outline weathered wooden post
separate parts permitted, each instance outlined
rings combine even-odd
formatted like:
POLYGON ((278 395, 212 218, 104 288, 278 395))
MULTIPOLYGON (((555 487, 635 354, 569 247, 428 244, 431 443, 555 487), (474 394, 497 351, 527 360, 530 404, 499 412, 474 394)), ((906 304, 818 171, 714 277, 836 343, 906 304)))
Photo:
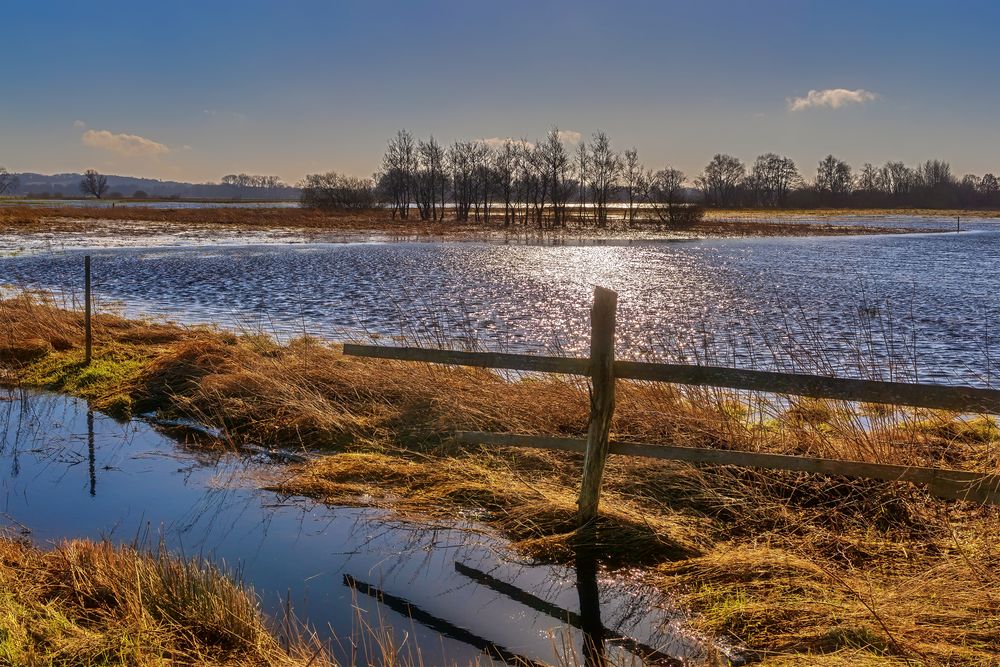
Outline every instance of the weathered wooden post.
POLYGON ((85 365, 90 365, 92 358, 92 341, 91 314, 91 257, 87 255, 84 262, 85 276, 85 365))
POLYGON ((609 433, 615 405, 614 344, 616 321, 617 293, 598 286, 595 290, 591 319, 591 372, 592 384, 590 416, 581 490, 578 501, 580 526, 585 525, 597 517, 603 473, 609 450, 609 433))

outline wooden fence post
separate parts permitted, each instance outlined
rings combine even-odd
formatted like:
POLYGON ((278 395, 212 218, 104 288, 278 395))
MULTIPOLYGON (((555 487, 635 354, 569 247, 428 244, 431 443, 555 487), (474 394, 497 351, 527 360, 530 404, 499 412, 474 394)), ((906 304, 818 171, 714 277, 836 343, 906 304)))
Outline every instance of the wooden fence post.
POLYGON ((595 290, 591 318, 591 355, 590 359, 592 384, 590 416, 581 490, 578 501, 580 526, 585 525, 597 517, 603 473, 609 450, 609 433, 615 405, 614 344, 616 321, 617 293, 598 286, 595 290))
POLYGON ((90 365, 92 358, 92 346, 91 309, 91 257, 88 255, 84 257, 85 281, 85 365, 90 365))

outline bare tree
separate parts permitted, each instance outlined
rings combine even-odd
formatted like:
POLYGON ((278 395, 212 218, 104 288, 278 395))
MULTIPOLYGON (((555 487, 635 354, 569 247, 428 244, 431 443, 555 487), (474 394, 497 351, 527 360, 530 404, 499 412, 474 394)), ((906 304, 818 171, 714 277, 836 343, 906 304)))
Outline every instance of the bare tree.
POLYGON ((496 176, 497 193, 503 202, 504 210, 504 225, 510 225, 514 220, 517 203, 517 182, 522 168, 525 141, 517 142, 507 138, 494 154, 493 165, 496 176))
POLYGON ((633 147, 625 151, 622 172, 622 184, 625 191, 627 206, 625 216, 630 223, 634 222, 639 204, 645 196, 645 191, 649 185, 649 177, 639 160, 637 149, 633 147))
POLYGON ((862 168, 857 180, 857 189, 863 192, 870 193, 880 192, 880 170, 870 163, 865 163, 862 168))
POLYGON ((896 162, 888 161, 879 171, 879 189, 893 199, 898 199, 910 193, 916 183, 916 177, 913 171, 902 162, 896 162))
POLYGON ((432 136, 427 142, 419 141, 417 148, 417 165, 412 177, 412 189, 421 220, 432 220, 443 219, 445 208, 445 199, 447 190, 445 168, 445 152, 441 146, 432 136))
POLYGON ((13 192, 19 185, 19 179, 16 175, 9 172, 6 168, 0 167, 0 196, 13 192))
POLYGON ((831 154, 818 163, 815 186, 817 192, 830 203, 839 203, 851 192, 853 185, 852 171, 850 166, 845 162, 836 158, 831 154))
POLYGON ((717 206, 731 206, 736 204, 739 187, 745 175, 745 168, 742 162, 735 157, 723 154, 716 154, 705 168, 703 174, 696 181, 703 191, 706 203, 717 206))
POLYGON ((799 184, 801 180, 794 162, 789 158, 772 153, 768 153, 758 157, 752 166, 750 174, 746 180, 748 189, 753 196, 753 203, 758 206, 771 207, 780 207, 785 205, 790 191, 799 184))
POLYGON ((309 174, 299 186, 302 190, 300 202, 304 208, 336 209, 361 209, 372 208, 376 205, 374 183, 369 179, 362 179, 339 174, 333 171, 323 174, 309 174))
POLYGON ((995 175, 991 173, 985 173, 979 183, 979 190, 982 194, 989 195, 996 195, 1000 190, 1000 183, 995 175))
POLYGON ((678 208, 681 203, 685 174, 677 169, 668 167, 656 172, 651 178, 648 197, 654 212, 662 222, 674 222, 678 216, 678 208))
POLYGON ((377 180, 382 197, 391 204, 393 219, 398 214, 401 219, 407 219, 412 198, 412 189, 414 173, 417 168, 417 158, 415 142, 411 134, 405 130, 399 130, 394 138, 389 140, 377 180))
POLYGON ((84 177, 81 181, 79 187, 81 192, 86 196, 92 196, 100 200, 109 188, 106 176, 99 174, 95 169, 89 169, 84 173, 84 177))
POLYGON ((621 157, 611 149, 610 141, 604 132, 598 132, 593 135, 589 153, 589 157, 586 161, 589 168, 588 173, 588 182, 596 224, 601 227, 606 227, 608 218, 608 206, 611 195, 617 186, 622 167, 621 157))
POLYGON ((477 195, 476 190, 476 179, 475 146, 473 142, 455 142, 447 151, 447 164, 451 173, 452 197, 455 205, 456 219, 460 221, 467 221, 477 195))
POLYGON ((474 166, 475 202, 475 219, 488 222, 492 206, 493 196, 497 190, 496 177, 493 168, 494 151, 491 146, 484 142, 473 142, 471 154, 474 166))
POLYGON ((571 162, 557 127, 553 127, 543 143, 539 145, 544 179, 548 181, 547 187, 552 204, 554 226, 564 226, 566 221, 566 206, 570 196, 572 185, 569 181, 571 162))

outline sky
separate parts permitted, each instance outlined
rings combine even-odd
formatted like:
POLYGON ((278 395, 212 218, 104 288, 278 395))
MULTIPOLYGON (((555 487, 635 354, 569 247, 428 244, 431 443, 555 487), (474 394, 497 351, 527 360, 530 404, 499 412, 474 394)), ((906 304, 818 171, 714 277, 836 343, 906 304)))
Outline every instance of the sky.
POLYGON ((401 128, 442 141, 512 137, 533 140, 557 125, 569 140, 605 130, 618 150, 635 146, 647 168, 677 167, 693 179, 715 152, 730 153, 749 163, 759 154, 773 151, 793 158, 805 176, 813 177, 817 162, 829 152, 853 164, 946 158, 957 174, 1000 172, 1000 3, 963 1, 619 0, 614 2, 527 0, 280 0, 50 1, 5 3, 0 11, 0 48, 5 62, 0 83, 0 165, 17 172, 59 173, 95 168, 108 173, 207 183, 236 172, 274 174, 293 184, 306 174, 331 170, 369 176, 378 166, 387 138, 401 128))

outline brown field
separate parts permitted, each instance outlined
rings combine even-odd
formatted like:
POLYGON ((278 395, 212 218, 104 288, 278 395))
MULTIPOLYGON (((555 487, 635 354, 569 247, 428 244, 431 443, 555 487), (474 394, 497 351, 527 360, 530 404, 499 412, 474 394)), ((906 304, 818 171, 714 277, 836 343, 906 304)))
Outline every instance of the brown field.
MULTIPOLYGON (((582 436, 588 415, 587 383, 533 377, 511 382, 487 371, 343 357, 338 347, 305 338, 282 346, 267 338, 98 316, 94 365, 82 367, 82 316, 24 297, 0 301, 0 360, 8 383, 43 387, 87 397, 96 408, 120 415, 153 409, 225 428, 230 447, 248 443, 306 450, 316 455, 307 463, 291 465, 277 489, 334 503, 376 505, 413 519, 446 518, 468 511, 511 540, 514 550, 545 561, 570 562, 580 548, 596 554, 608 568, 627 568, 633 576, 669 592, 690 608, 696 628, 743 644, 772 664, 993 664, 1000 650, 1000 509, 933 498, 922 489, 904 484, 611 457, 596 533, 577 531, 575 503, 582 457, 553 451, 460 447, 451 438, 458 429, 582 436)), ((1000 468, 1000 429, 992 418, 963 419, 948 413, 851 406, 802 398, 787 404, 762 395, 740 398, 722 391, 622 382, 612 436, 645 441, 997 472, 1000 468)))
MULTIPOLYGON (((811 236, 896 233, 919 230, 903 228, 890 229, 861 223, 848 225, 795 221, 790 218, 806 216, 829 217, 848 215, 877 218, 886 215, 998 215, 973 212, 871 210, 759 211, 710 209, 699 224, 675 228, 651 222, 642 222, 627 226, 618 218, 603 230, 572 220, 565 228, 541 230, 532 225, 502 225, 502 218, 493 217, 490 222, 459 222, 452 220, 423 222, 413 217, 405 221, 392 218, 388 210, 350 211, 335 212, 289 208, 243 208, 165 209, 137 207, 100 208, 0 206, 0 233, 57 234, 63 232, 106 234, 121 234, 123 221, 146 232, 161 233, 202 230, 275 230, 354 237, 386 236, 391 238, 500 239, 516 238, 533 239, 688 237, 811 236)), ((942 231, 953 231, 948 223, 942 231)))

